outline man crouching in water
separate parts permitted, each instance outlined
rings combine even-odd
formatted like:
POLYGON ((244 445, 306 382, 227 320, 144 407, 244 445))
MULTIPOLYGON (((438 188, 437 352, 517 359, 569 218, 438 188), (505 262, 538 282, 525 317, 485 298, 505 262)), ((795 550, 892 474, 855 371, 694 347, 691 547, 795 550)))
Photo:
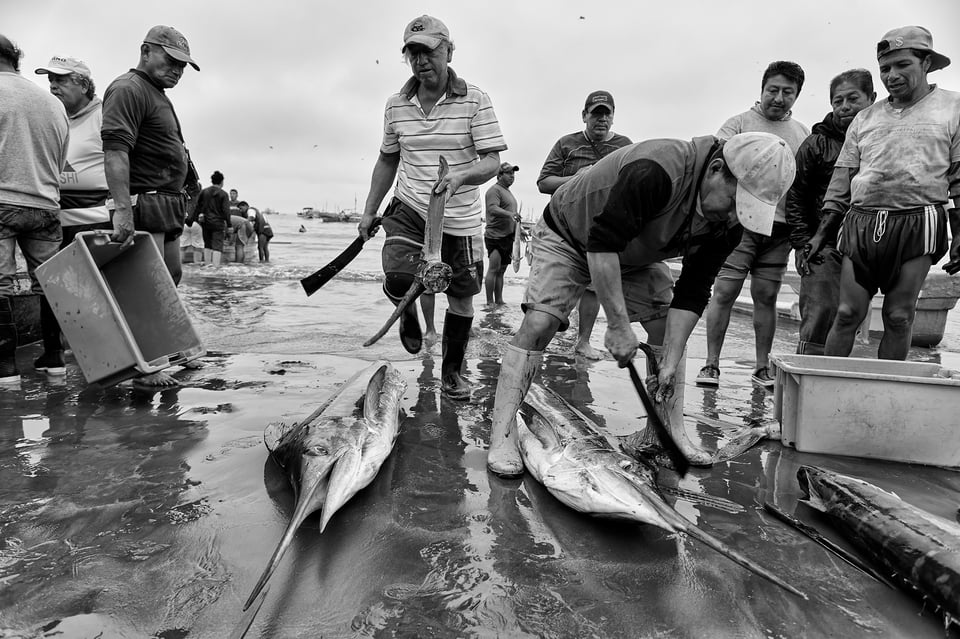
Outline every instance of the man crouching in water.
POLYGON ((742 227, 767 235, 771 233, 777 204, 793 182, 795 170, 794 156, 782 139, 767 133, 752 132, 736 135, 724 143, 711 135, 691 140, 651 140, 620 148, 562 186, 553 196, 533 234, 533 260, 523 303, 524 317, 519 331, 503 353, 493 412, 487 468, 501 477, 519 477, 523 471, 516 430, 516 413, 540 365, 544 350, 557 331, 567 329, 569 316, 587 284, 593 282, 608 323, 604 344, 622 368, 635 357, 639 342, 629 323, 640 320, 648 335, 648 341, 661 353, 655 400, 667 403, 672 435, 692 464, 707 465, 711 456, 688 440, 682 423, 683 368, 686 343, 709 299, 711 285, 725 259, 740 240, 742 227), (663 260, 683 256, 682 270, 675 287, 663 260))

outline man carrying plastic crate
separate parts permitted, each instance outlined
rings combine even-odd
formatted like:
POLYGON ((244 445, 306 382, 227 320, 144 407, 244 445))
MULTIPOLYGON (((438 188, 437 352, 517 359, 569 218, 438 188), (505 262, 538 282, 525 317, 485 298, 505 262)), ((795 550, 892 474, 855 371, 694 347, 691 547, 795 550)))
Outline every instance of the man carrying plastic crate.
MULTIPOLYGON (((150 231, 176 284, 181 276, 179 241, 186 215, 187 189, 195 187, 197 178, 185 146, 179 121, 165 90, 177 86, 187 64, 199 71, 197 63, 192 59, 187 39, 173 27, 158 25, 149 30, 140 46, 140 59, 137 67, 115 79, 104 93, 102 135, 107 180, 114 208, 112 240, 127 245, 132 244, 135 231, 150 231)), ((135 385, 150 388, 177 386, 176 380, 162 371, 135 379, 135 385)))
MULTIPOLYGON (((22 51, 5 36, 0 35, 0 155, 5 161, 0 162, 0 384, 19 383, 20 376, 15 357, 18 338, 12 303, 16 273, 14 248, 18 244, 27 262, 33 292, 40 293, 41 289, 35 275, 35 268, 58 251, 62 237, 59 210, 60 173, 64 166, 69 138, 69 125, 64 105, 55 97, 19 74, 22 51)), ((46 299, 41 296, 41 329, 45 338, 53 334, 59 343, 59 327, 46 299)))

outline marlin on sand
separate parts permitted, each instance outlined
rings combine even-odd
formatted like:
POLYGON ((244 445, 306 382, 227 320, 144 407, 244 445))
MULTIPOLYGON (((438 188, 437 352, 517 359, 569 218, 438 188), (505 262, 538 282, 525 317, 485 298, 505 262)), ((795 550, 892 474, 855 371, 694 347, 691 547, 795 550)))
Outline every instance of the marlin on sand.
POLYGON ((359 491, 370 484, 391 452, 398 434, 400 419, 400 399, 406 387, 401 375, 389 362, 378 361, 350 378, 322 405, 302 422, 290 425, 272 424, 265 430, 264 439, 271 456, 285 470, 296 495, 296 505, 291 519, 266 568, 244 606, 245 612, 257 600, 290 544, 299 526, 312 512, 321 511, 320 532, 324 530, 334 513, 359 491))
POLYGON ((517 416, 517 424, 521 453, 528 471, 552 494, 567 506, 584 513, 654 525, 673 533, 684 533, 719 552, 736 563, 790 592, 806 599, 806 595, 772 573, 688 521, 667 504, 657 489, 653 470, 614 448, 595 425, 588 418, 558 395, 535 383, 531 387, 517 416))

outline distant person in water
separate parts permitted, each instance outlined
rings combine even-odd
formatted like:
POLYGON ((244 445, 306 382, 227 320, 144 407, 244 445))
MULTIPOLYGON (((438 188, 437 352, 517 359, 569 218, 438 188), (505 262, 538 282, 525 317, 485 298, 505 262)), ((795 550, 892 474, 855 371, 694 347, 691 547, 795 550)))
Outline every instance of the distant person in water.
POLYGON ((229 203, 227 195, 223 189, 224 175, 219 171, 214 171, 211 175, 211 185, 201 190, 193 214, 202 229, 203 245, 203 263, 219 267, 221 261, 226 231, 230 222, 229 203))
POLYGON ((496 183, 489 188, 485 194, 486 218, 484 241, 488 256, 488 270, 485 280, 486 300, 488 304, 504 304, 503 295, 504 274, 511 262, 513 244, 519 218, 517 200, 509 190, 515 179, 515 174, 519 168, 504 161, 499 168, 496 183))
POLYGON ((307 230, 305 226, 301 224, 299 230, 300 233, 304 233, 308 231, 307 230))

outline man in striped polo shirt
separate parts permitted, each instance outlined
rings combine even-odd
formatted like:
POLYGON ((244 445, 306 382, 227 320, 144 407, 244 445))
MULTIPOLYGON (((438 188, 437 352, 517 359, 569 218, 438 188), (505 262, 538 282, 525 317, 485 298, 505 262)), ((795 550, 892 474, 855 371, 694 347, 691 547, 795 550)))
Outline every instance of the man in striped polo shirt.
MULTIPOLYGON (((423 249, 426 215, 432 188, 437 179, 440 155, 449 162, 450 172, 436 185, 436 193, 447 192, 441 260, 453 268, 453 278, 447 290, 448 308, 443 326, 441 379, 443 392, 452 399, 469 400, 471 387, 460 375, 473 318, 473 296, 480 292, 483 279, 482 211, 479 186, 496 175, 500 163, 499 152, 507 149, 490 98, 482 90, 462 80, 448 65, 455 49, 447 28, 439 19, 424 14, 407 24, 402 49, 414 75, 385 104, 383 141, 373 172, 370 189, 358 229, 361 236, 367 238, 381 203, 395 181, 394 194, 381 219, 386 236, 382 254, 385 294, 396 305, 414 281, 423 249)), ((400 342, 409 353, 418 353, 423 343, 415 304, 410 304, 400 318, 400 342)))

